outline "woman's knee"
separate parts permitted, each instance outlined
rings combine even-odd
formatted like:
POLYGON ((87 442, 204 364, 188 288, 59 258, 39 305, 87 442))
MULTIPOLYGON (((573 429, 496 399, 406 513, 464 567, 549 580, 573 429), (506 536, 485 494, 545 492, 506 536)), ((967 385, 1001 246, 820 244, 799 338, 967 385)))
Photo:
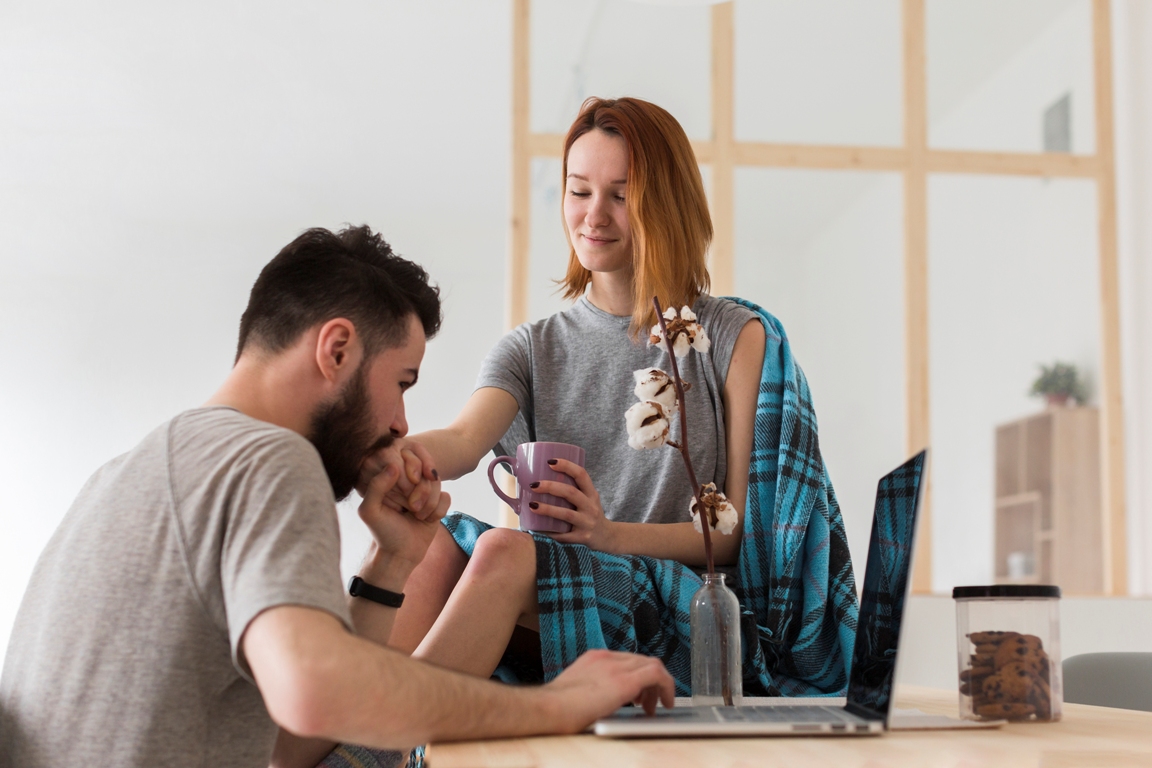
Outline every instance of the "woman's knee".
POLYGON ((536 555, 535 542, 530 534, 507 528, 494 528, 485 532, 478 537, 467 571, 470 577, 489 579, 511 579, 519 582, 529 580, 535 584, 536 555))
POLYGON ((439 573, 449 577, 452 582, 456 581, 468 563, 469 557, 456 542, 445 526, 438 526, 433 539, 422 563, 432 567, 439 573))

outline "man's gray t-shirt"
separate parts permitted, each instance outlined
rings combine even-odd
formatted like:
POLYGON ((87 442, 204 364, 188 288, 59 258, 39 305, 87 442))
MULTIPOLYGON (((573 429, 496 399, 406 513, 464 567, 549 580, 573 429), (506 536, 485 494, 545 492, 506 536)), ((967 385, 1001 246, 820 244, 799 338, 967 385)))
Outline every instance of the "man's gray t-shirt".
MULTIPOLYGON (((668 356, 660 348, 648 346, 646 332, 637 343, 627 333, 632 318, 612 315, 595 307, 584 296, 569 309, 533 323, 522 324, 504 336, 484 360, 476 387, 495 387, 511 393, 519 405, 517 418, 495 449, 501 454, 514 455, 517 444, 533 441, 565 442, 585 448, 586 465, 608 518, 616 521, 665 523, 688 522, 691 488, 679 452, 668 447, 639 451, 629 447, 624 413, 635 403, 633 370, 656 367, 671 373, 668 356)), ((736 339, 746 324, 757 317, 751 310, 733 302, 702 295, 693 308, 712 343, 709 354, 692 353, 677 360, 682 378, 692 386, 686 395, 690 453, 699 482, 725 487, 727 461, 722 394, 736 339)), ((672 421, 673 438, 679 440, 678 417, 672 421)))
POLYGON ((308 441, 296 433, 247 417, 232 409, 217 407, 186 411, 147 436, 136 448, 104 465, 86 484, 38 561, 17 616, 0 681, 0 765, 24 768, 47 766, 267 766, 277 733, 238 646, 245 628, 260 612, 277 605, 301 605, 326 611, 352 627, 339 572, 339 532, 332 491, 318 454, 308 441))

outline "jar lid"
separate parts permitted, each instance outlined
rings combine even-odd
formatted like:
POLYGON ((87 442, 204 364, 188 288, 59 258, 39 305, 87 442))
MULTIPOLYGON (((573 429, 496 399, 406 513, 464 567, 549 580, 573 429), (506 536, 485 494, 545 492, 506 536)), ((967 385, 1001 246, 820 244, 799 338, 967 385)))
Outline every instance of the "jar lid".
POLYGON ((954 599, 975 598, 1061 598, 1061 591, 1058 586, 1050 585, 1004 584, 977 586, 964 586, 954 587, 952 594, 954 599))

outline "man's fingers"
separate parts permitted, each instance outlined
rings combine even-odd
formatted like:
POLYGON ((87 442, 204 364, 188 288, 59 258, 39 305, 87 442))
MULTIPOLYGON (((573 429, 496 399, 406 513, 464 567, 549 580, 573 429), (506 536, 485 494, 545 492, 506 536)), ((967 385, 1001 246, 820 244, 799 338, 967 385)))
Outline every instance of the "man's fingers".
POLYGON ((405 475, 409 482, 414 485, 418 485, 421 479, 423 468, 422 469, 423 461, 410 447, 406 447, 400 452, 404 462, 405 475))
POLYGON ((447 513, 451 504, 451 499, 450 494, 443 492, 440 495, 439 502, 432 518, 438 521, 442 519, 447 513))
POLYGON ((380 505, 387 493, 394 487, 399 476, 399 468, 394 464, 389 463, 371 479, 363 495, 364 501, 370 508, 380 505))

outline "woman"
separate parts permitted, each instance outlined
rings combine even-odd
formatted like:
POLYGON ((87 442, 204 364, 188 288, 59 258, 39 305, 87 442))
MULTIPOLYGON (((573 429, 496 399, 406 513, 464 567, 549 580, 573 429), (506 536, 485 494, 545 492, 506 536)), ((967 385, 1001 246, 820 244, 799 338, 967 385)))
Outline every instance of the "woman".
MULTIPOLYGON (((689 520, 691 490, 680 456, 672 448, 637 452, 628 446, 623 414, 634 401, 632 371, 668 365, 665 354, 645 341, 655 319, 653 295, 666 307, 691 306, 713 342, 709 355, 692 354, 680 361, 682 377, 693 385, 686 395, 692 460, 700 483, 716 482, 736 508, 741 520, 732 536, 713 536, 717 565, 734 565, 739 557, 759 392, 765 367, 766 324, 758 313, 738 303, 710 297, 705 258, 712 231, 703 185, 689 141, 674 118, 658 106, 636 99, 587 100, 565 141, 563 217, 570 246, 569 266, 561 287, 575 306, 541 321, 520 326, 505 336, 485 359, 474 394, 451 426, 412 437, 429 451, 442 478, 453 479, 471 471, 494 447, 511 454, 519 442, 544 441, 573 443, 586 449, 586 468, 559 459, 554 469, 571 477, 576 487, 544 481, 535 490, 567 499, 575 510, 541 504, 537 511, 571 523, 572 531, 545 539, 515 530, 490 528, 464 516, 451 516, 408 583, 408 598, 396 619, 391 645, 430 662, 484 677, 498 668, 517 627, 539 632, 545 624, 544 675, 551 677, 572 654, 550 647, 572 633, 566 615, 591 611, 593 630, 603 633, 594 643, 684 660, 688 651, 682 623, 664 586, 650 596, 642 574, 662 560, 697 568, 705 565, 702 539, 689 520), (622 582, 616 618, 605 616, 602 596, 622 582), (570 586, 582 584, 574 599, 570 586)), ((681 694, 688 691, 682 662, 678 676, 681 694)), ((676 565, 676 585, 685 570, 676 565)))

